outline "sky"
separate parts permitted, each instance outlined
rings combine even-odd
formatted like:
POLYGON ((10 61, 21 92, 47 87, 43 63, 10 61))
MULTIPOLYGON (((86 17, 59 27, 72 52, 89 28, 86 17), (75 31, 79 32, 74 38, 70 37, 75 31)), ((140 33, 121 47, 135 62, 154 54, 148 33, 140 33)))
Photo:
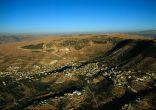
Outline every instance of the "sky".
POLYGON ((138 31, 143 30, 156 29, 156 0, 0 0, 0 33, 61 33, 94 32, 121 32, 138 31))

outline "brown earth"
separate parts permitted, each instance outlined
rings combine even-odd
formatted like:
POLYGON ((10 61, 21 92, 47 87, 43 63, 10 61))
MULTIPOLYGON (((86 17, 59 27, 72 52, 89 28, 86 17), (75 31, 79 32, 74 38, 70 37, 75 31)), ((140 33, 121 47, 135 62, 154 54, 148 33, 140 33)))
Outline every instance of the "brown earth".
POLYGON ((0 69, 1 73, 0 82, 0 109, 10 109, 41 110, 45 109, 50 110, 56 110, 60 109, 67 110, 87 110, 85 109, 93 110, 97 109, 98 110, 138 110, 136 109, 145 110, 152 110, 156 109, 155 94, 156 68, 155 70, 156 62, 156 43, 153 39, 135 35, 121 34, 115 33, 117 34, 99 35, 94 34, 88 35, 73 35, 60 37, 56 36, 50 37, 41 37, 33 40, 13 43, 3 44, 0 45, 0 69), (43 46, 40 44, 43 43, 43 46), (22 47, 26 46, 26 48, 22 47))

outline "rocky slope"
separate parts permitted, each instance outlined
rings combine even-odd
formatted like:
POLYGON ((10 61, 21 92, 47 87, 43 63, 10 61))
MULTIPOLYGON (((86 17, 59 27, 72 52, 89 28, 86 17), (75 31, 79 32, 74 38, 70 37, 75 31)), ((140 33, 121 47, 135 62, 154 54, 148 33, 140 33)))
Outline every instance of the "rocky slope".
POLYGON ((108 54, 111 58, 113 64, 114 63, 117 65, 127 68, 131 67, 131 68, 140 70, 145 71, 156 71, 156 53, 156 42, 153 40, 124 40, 120 42, 108 52, 108 54))
POLYGON ((156 65, 156 42, 153 40, 128 40, 121 40, 117 43, 115 43, 114 47, 102 55, 92 57, 88 60, 83 61, 62 66, 50 71, 44 72, 39 73, 28 77, 17 80, 9 76, 0 77, 0 109, 14 109, 21 110, 23 109, 28 110, 37 109, 41 110, 45 109, 58 110, 87 110, 85 109, 92 110, 156 110, 156 82, 156 69, 154 68, 156 65))

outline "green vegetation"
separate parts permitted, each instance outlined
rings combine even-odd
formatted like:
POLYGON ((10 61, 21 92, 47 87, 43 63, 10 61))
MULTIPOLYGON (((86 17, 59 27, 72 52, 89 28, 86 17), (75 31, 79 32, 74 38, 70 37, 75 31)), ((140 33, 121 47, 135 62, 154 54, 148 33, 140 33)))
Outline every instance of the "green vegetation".
POLYGON ((107 43, 108 40, 106 39, 100 38, 96 38, 91 40, 95 43, 107 43))
POLYGON ((121 39, 119 38, 106 38, 108 39, 104 38, 94 38, 91 40, 95 43, 103 44, 104 43, 109 43, 107 42, 115 44, 116 43, 121 39))
POLYGON ((46 46, 47 48, 51 48, 54 44, 53 42, 49 42, 46 46))
POLYGON ((30 45, 23 46, 22 48, 27 49, 43 49, 43 44, 45 43, 39 43, 35 45, 34 44, 30 45))
POLYGON ((66 40, 61 43, 62 46, 69 46, 73 47, 77 50, 80 50, 81 49, 89 43, 89 40, 87 39, 83 39, 79 40, 66 40))
POLYGON ((53 49, 49 49, 45 51, 49 52, 53 52, 55 50, 53 49))
POLYGON ((34 50, 31 52, 39 52, 41 51, 34 50))

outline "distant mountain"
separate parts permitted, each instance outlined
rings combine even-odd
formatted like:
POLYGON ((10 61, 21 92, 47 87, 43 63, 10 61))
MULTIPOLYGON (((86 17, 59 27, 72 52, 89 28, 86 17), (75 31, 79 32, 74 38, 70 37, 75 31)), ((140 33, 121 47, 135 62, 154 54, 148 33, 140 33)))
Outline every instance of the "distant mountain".
POLYGON ((156 30, 144 30, 146 31, 141 31, 137 32, 137 34, 144 35, 144 36, 148 36, 156 38, 156 30))
POLYGON ((31 39, 33 38, 30 36, 20 36, 16 35, 18 36, 14 35, 0 35, 0 44, 10 43, 14 42, 18 42, 31 39))

